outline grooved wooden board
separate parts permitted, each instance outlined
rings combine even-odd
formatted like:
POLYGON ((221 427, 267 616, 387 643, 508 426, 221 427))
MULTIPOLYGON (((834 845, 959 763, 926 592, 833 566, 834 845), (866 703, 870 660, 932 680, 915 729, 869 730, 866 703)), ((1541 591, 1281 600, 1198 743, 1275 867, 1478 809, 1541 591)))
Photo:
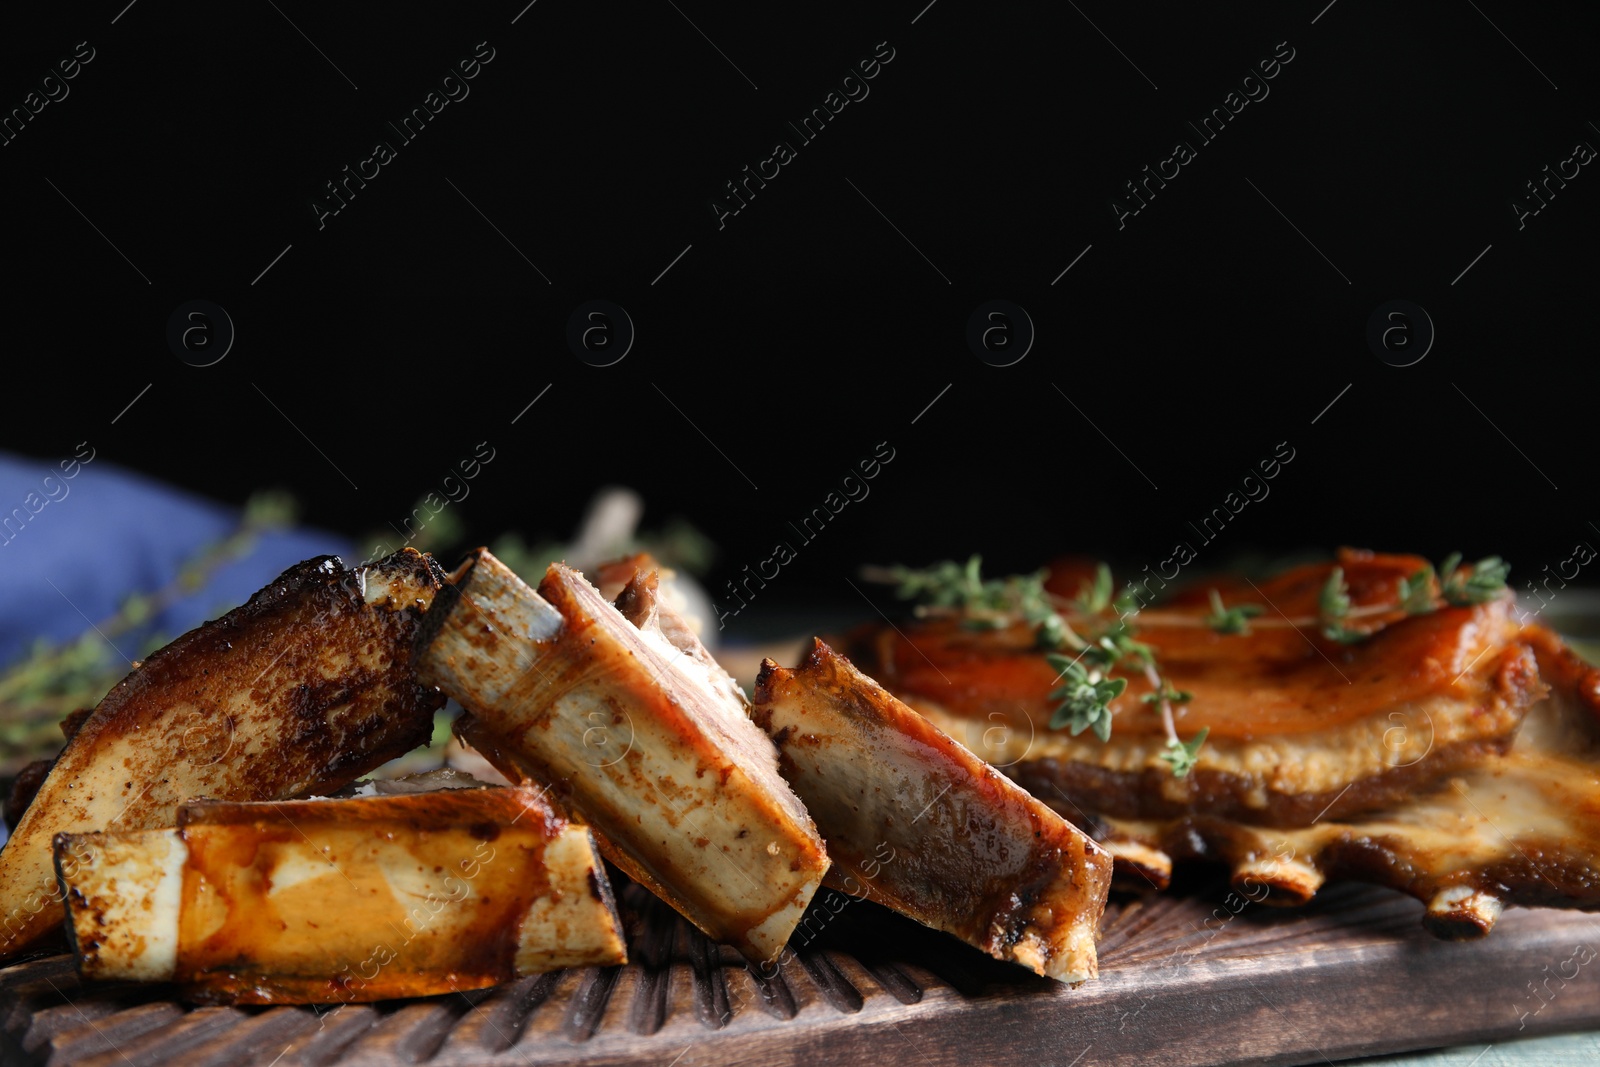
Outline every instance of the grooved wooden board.
POLYGON ((1303 1063, 1600 1025, 1600 963, 1579 947, 1600 951, 1600 915, 1510 910, 1488 940, 1465 944, 1440 943, 1420 930, 1421 905, 1387 891, 1337 886, 1304 910, 1278 910, 1230 898, 1224 885, 1203 885, 1182 894, 1114 901, 1103 925, 1100 979, 1073 991, 1002 964, 871 904, 826 893, 814 906, 813 939, 784 964, 777 980, 765 981, 634 885, 624 890, 633 960, 627 967, 577 969, 530 978, 493 990, 390 1003, 322 1008, 191 1008, 174 1000, 170 987, 79 984, 68 956, 50 956, 0 970, 0 1063, 134 1067, 393 1065, 631 1065, 900 1063, 1021 1065, 1303 1063))

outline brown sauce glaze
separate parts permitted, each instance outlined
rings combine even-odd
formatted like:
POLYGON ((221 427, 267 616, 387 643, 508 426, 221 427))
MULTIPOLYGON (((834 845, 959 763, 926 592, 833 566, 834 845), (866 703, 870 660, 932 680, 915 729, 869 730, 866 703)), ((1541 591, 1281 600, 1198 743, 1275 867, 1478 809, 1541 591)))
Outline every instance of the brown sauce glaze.
POLYGON ((190 852, 183 878, 177 979, 196 1000, 235 1003, 367 1001, 486 987, 520 977, 515 962, 522 921, 533 901, 554 891, 543 852, 568 824, 531 790, 488 788, 381 797, 243 805, 202 803, 184 809, 182 832, 190 852))

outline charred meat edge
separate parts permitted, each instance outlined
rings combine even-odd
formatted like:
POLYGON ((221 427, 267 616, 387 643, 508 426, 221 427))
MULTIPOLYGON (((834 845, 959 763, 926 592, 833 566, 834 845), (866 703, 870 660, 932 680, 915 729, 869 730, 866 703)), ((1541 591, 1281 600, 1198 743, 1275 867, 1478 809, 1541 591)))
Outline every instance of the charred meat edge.
POLYGON ((291 567, 242 606, 177 638, 142 662, 81 721, 0 854, 0 958, 25 949, 57 928, 64 912, 51 861, 51 842, 56 833, 171 826, 180 802, 199 795, 232 800, 278 799, 333 789, 428 740, 442 694, 417 682, 412 668, 416 644, 443 575, 431 557, 408 549, 350 571, 336 557, 319 557, 291 567))

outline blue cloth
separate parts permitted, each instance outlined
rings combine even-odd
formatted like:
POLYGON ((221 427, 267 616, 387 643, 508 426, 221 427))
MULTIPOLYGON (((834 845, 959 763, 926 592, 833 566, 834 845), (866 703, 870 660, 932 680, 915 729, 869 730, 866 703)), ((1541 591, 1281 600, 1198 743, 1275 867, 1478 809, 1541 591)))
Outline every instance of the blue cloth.
MULTIPOLYGON (((63 469, 58 462, 29 459, 0 453, 0 669, 20 658, 38 636, 54 640, 71 639, 114 613, 130 593, 152 593, 168 584, 197 551, 228 536, 238 527, 240 512, 119 468, 84 449, 91 462, 63 469)), ((352 565, 354 545, 344 537, 308 530, 265 531, 247 555, 219 566, 205 588, 170 605, 151 620, 146 632, 174 637, 242 602, 292 564, 317 555, 336 554, 352 565)), ((137 658, 138 634, 116 640, 123 658, 137 658)))

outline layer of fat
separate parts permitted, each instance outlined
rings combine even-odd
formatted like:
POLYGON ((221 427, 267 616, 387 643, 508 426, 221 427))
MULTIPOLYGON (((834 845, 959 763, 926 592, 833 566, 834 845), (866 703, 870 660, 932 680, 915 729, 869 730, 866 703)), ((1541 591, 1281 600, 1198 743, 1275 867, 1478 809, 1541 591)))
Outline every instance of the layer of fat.
POLYGON ((58 868, 67 903, 70 935, 79 956, 81 974, 87 978, 163 981, 173 977, 177 958, 184 868, 188 855, 187 846, 176 830, 152 830, 125 833, 70 835, 63 837, 57 851, 58 868))
MULTIPOLYGON (((1246 802, 1265 809, 1272 794, 1295 795, 1335 792, 1348 783, 1417 763, 1432 751, 1460 741, 1477 740, 1514 727, 1518 711, 1495 701, 1484 715, 1463 714, 1464 703, 1459 698, 1438 694, 1418 702, 1395 706, 1386 716, 1367 718, 1309 735, 1268 735, 1249 740, 1209 737, 1198 763, 1200 769, 1260 782, 1259 788, 1244 797, 1246 802)), ((1102 742, 1090 732, 1072 738, 1066 731, 997 729, 994 722, 953 714, 935 701, 913 696, 905 701, 991 764, 1002 768, 1045 759, 1084 763, 1118 773, 1136 774, 1149 769, 1167 770, 1160 757, 1165 750, 1165 737, 1115 734, 1110 742, 1102 742)), ((1195 779, 1179 779, 1163 773, 1162 788, 1170 801, 1186 801, 1195 779)))

